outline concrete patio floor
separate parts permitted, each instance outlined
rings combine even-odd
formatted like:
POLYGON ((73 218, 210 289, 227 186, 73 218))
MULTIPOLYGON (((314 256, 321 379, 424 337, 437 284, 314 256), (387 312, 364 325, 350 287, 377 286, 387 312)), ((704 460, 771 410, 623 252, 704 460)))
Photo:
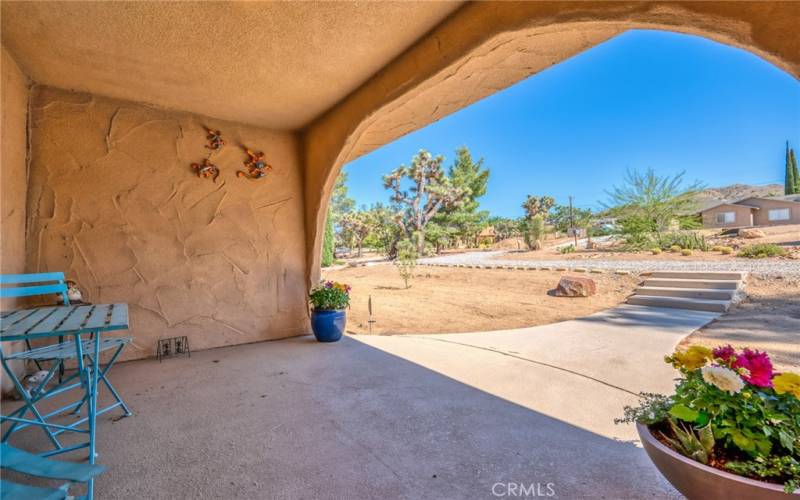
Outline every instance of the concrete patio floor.
MULTIPOLYGON (((515 331, 452 335, 387 337, 348 336, 336 344, 318 344, 311 336, 193 353, 192 358, 136 361, 116 365, 110 377, 136 415, 115 421, 113 413, 99 418, 99 462, 110 467, 95 486, 98 498, 491 498, 508 484, 551 484, 557 498, 675 498, 680 496, 661 477, 637 445, 632 427, 612 425, 623 405, 636 400, 628 391, 670 389, 672 374, 659 358, 700 322, 709 320, 708 314, 635 308, 631 311, 612 310, 580 320, 515 331)), ((18 445, 37 448, 46 444, 41 431, 29 428, 14 438, 18 445)))

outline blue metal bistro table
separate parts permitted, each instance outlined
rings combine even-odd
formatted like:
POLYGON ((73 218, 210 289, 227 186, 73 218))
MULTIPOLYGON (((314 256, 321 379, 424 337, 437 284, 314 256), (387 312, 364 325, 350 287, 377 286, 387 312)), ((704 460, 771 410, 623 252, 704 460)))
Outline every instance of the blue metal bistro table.
MULTIPOLYGON (((127 416, 131 412, 105 376, 130 338, 109 337, 103 338, 104 333, 128 328, 128 304, 99 304, 87 306, 60 306, 0 312, 0 342, 64 337, 65 341, 9 355, 0 352, 3 368, 16 387, 24 402, 22 406, 7 415, 0 415, 0 422, 10 422, 9 428, 2 434, 2 442, 7 442, 13 433, 29 426, 39 426, 45 433, 55 449, 41 454, 45 457, 89 447, 89 463, 95 464, 96 416, 119 406, 127 416), (46 360, 52 361, 47 377, 35 387, 27 390, 7 364, 13 359, 46 360), (41 401, 80 387, 78 399, 57 410, 44 414, 36 406, 41 401), (76 372, 51 388, 46 387, 66 359, 75 359, 77 364, 76 372), (87 416, 75 422, 65 425, 53 423, 53 418, 69 412, 78 413, 85 403, 87 410, 87 416), (65 447, 58 441, 58 435, 65 432, 88 434, 88 441, 65 447), (98 411, 97 406, 98 387, 100 383, 104 384, 115 399, 114 403, 98 411), (100 363, 100 355, 104 350, 115 350, 105 366, 100 363), (89 428, 81 427, 85 422, 89 428)), ((89 483, 89 499, 93 494, 93 484, 89 483)))

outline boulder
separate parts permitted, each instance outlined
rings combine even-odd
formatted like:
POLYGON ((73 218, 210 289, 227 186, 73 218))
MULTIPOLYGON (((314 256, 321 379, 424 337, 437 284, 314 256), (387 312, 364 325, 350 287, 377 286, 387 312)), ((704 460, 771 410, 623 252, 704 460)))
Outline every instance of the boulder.
POLYGON ((742 228, 738 230, 738 235, 743 238, 750 239, 761 238, 765 237, 765 233, 761 229, 753 228, 742 228))
POLYGON ((560 278, 560 280, 555 290, 555 295, 561 297, 588 297, 596 294, 596 286, 595 281, 589 278, 565 276, 560 278))

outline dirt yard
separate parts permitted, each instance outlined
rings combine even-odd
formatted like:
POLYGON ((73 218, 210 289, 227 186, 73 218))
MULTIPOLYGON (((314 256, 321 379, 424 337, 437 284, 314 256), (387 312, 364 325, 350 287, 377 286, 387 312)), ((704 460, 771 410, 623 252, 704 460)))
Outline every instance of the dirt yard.
POLYGON ((367 267, 354 267, 323 272, 323 278, 344 282, 353 286, 351 308, 348 314, 347 331, 360 334, 368 332, 368 297, 372 296, 374 320, 372 333, 385 335, 409 333, 449 333, 508 329, 545 324, 582 317, 619 304, 631 293, 639 279, 629 276, 579 273, 575 275, 595 279, 599 294, 589 298, 559 298, 547 293, 556 286, 560 277, 566 273, 557 272, 418 267, 409 289, 404 289, 402 279, 393 265, 377 265, 367 267))
POLYGON ((683 345, 699 344, 711 347, 729 343, 738 348, 747 347, 769 352, 776 370, 800 371, 800 280, 760 279, 752 277, 747 282, 747 298, 743 302, 721 317, 684 340, 683 345))

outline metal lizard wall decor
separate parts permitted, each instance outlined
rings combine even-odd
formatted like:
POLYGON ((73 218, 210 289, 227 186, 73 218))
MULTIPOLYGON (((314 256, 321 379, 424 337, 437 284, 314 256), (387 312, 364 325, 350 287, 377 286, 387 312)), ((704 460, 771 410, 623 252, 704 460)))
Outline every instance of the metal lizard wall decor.
POLYGON ((191 166, 196 173, 198 177, 207 178, 211 178, 213 182, 215 182, 220 173, 219 168, 215 165, 210 162, 208 158, 207 158, 202 161, 201 165, 197 163, 192 163, 191 166))
POLYGON ((248 170, 247 174, 241 170, 237 172, 237 177, 248 177, 252 179, 259 179, 264 177, 268 172, 272 170, 272 166, 266 163, 263 152, 254 152, 248 148, 243 148, 248 156, 248 159, 244 163, 248 170))
POLYGON ((220 171, 218 167, 210 161, 211 156, 214 152, 218 152, 225 144, 221 131, 217 130, 216 131, 206 127, 207 136, 206 137, 208 144, 204 147, 210 150, 207 157, 200 163, 192 163, 190 167, 194 170, 198 177, 207 178, 211 178, 212 182, 216 182, 217 177, 220 175, 220 171))

